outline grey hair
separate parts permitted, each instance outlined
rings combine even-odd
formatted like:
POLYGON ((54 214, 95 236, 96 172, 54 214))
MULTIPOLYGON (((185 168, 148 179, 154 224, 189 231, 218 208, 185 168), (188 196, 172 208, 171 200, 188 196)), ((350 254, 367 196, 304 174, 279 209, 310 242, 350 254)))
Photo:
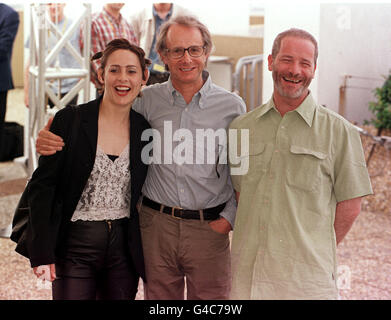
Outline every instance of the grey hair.
POLYGON ((207 27, 196 18, 196 17, 188 15, 179 15, 174 17, 166 22, 161 26, 160 31, 158 35, 155 48, 156 48, 156 51, 163 55, 165 50, 167 47, 166 41, 169 28, 173 25, 180 25, 188 27, 194 27, 199 29, 201 33, 207 55, 211 52, 212 48, 212 42, 211 35, 207 27))

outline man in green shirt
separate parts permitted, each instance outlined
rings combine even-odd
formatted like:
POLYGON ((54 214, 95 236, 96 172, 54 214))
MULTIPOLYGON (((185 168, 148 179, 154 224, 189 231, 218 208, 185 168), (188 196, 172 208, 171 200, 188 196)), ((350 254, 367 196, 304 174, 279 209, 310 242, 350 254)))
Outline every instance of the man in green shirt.
POLYGON ((231 298, 236 299, 334 299, 338 298, 336 247, 350 229, 361 208, 361 197, 372 193, 359 134, 349 122, 337 114, 316 104, 308 88, 315 74, 318 51, 316 39, 307 32, 299 29, 290 29, 278 35, 273 44, 272 54, 268 58, 268 68, 272 73, 274 85, 273 95, 269 102, 244 115, 237 118, 231 123, 230 129, 238 129, 237 139, 230 139, 230 162, 233 184, 239 200, 232 245, 232 272, 233 280, 231 298), (236 169, 247 166, 242 163, 247 163, 248 170, 239 174, 236 169), (246 150, 238 157, 231 157, 236 150, 246 150), (248 139, 240 139, 247 131, 248 139))

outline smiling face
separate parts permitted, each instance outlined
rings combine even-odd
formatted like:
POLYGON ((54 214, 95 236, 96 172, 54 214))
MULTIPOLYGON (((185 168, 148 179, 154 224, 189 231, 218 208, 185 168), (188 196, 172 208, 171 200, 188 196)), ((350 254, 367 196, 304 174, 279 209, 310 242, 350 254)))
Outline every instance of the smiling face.
MULTIPOLYGON (((191 86, 196 93, 203 85, 202 73, 206 64, 208 56, 205 52, 199 57, 193 57, 189 55, 188 51, 185 51, 184 56, 180 58, 172 58, 168 52, 162 52, 161 55, 163 62, 169 67, 172 84, 177 90, 181 91, 181 88, 186 87, 187 90, 191 86)), ((167 34, 166 43, 167 49, 171 50, 175 48, 187 48, 191 46, 203 46, 204 42, 200 30, 195 27, 189 27, 179 24, 175 24, 169 27, 167 34)))
MULTIPOLYGON (((104 71, 104 75, 102 75, 102 70, 100 69, 99 79, 104 85, 104 94, 103 98, 106 102, 117 105, 126 106, 126 107, 130 106, 141 90, 142 85, 146 85, 146 80, 143 80, 143 74, 139 59, 138 59, 137 55, 129 50, 119 49, 109 55, 104 71)), ((144 78, 148 79, 148 70, 145 70, 144 78)))
POLYGON ((308 88, 315 74, 316 66, 314 57, 315 53, 315 46, 311 41, 296 37, 289 36, 282 39, 280 49, 274 59, 270 54, 268 58, 268 68, 272 73, 274 84, 274 94, 286 100, 301 101, 308 95, 308 88))

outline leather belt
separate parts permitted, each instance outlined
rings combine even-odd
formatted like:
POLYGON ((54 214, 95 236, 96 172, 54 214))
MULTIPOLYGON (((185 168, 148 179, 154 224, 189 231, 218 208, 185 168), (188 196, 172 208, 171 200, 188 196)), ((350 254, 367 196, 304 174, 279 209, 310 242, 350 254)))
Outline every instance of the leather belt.
POLYGON ((154 210, 168 214, 176 218, 181 219, 193 219, 200 220, 202 211, 204 220, 215 220, 219 218, 219 214, 225 207, 226 203, 221 204, 215 207, 205 209, 201 210, 189 210, 178 207, 171 207, 160 204, 144 196, 142 202, 142 204, 154 210))

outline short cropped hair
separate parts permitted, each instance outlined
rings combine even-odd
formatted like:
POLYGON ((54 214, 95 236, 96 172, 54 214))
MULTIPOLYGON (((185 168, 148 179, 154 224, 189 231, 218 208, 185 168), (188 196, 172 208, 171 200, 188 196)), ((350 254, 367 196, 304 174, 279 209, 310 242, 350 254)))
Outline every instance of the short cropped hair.
POLYGON ((294 37, 304 39, 311 41, 314 45, 315 49, 314 54, 314 60, 315 64, 317 63, 318 53, 318 45, 316 39, 308 32, 304 30, 296 28, 292 28, 290 29, 285 31, 278 34, 273 43, 272 51, 272 55, 273 59, 275 59, 280 50, 281 46, 281 42, 284 38, 289 37, 294 37))

